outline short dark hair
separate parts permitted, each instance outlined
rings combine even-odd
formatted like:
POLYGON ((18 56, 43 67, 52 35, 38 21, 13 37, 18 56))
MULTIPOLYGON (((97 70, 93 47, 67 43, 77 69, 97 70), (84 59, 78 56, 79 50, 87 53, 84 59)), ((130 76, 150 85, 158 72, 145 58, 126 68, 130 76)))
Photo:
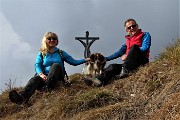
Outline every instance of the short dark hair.
POLYGON ((130 18, 126 20, 124 24, 124 27, 126 27, 126 23, 132 21, 136 24, 137 24, 135 20, 131 18, 130 18))

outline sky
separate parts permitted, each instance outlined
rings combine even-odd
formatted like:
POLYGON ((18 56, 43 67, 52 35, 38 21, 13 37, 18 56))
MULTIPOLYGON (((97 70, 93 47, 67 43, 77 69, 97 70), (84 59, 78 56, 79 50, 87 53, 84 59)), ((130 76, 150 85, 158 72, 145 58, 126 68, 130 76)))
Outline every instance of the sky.
MULTIPOLYGON (((124 37, 126 34, 124 27, 124 21, 129 18, 135 19, 142 31, 151 33, 152 42, 150 56, 150 61, 152 61, 164 50, 166 46, 176 41, 180 36, 180 17, 179 13, 180 9, 180 5, 179 0, 0 0, 0 92, 7 88, 6 84, 11 80, 12 82, 12 86, 25 86, 28 81, 35 73, 34 69, 35 59, 41 44, 41 41, 44 34, 49 31, 54 32, 59 36, 59 43, 57 47, 65 51, 75 59, 82 59, 84 56, 84 46, 79 41, 75 40, 75 37, 85 37, 85 32, 89 30, 89 37, 99 37, 100 39, 95 41, 90 48, 91 52, 101 52, 104 56, 108 56, 117 51, 125 41, 124 37)), ((66 70, 69 75, 76 73, 81 73, 84 65, 74 66, 65 63, 66 70)), ((122 63, 119 57, 117 59, 107 62, 107 66, 112 63, 122 63)))

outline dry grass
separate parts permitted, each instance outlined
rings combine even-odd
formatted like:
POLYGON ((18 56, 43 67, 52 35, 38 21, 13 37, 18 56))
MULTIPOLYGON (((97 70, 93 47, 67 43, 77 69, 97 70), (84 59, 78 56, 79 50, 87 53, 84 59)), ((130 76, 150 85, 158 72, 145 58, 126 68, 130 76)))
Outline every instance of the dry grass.
POLYGON ((154 61, 150 63, 144 67, 140 67, 138 71, 132 74, 127 78, 119 80, 113 80, 107 85, 103 87, 98 88, 86 85, 82 80, 83 76, 78 73, 70 76, 71 87, 65 88, 61 86, 56 90, 50 93, 44 93, 36 92, 32 97, 29 102, 30 106, 18 106, 11 103, 8 99, 8 91, 3 92, 0 97, 0 119, 7 120, 15 120, 13 119, 22 120, 36 120, 34 119, 42 120, 46 119, 47 120, 150 120, 176 120, 180 119, 180 61, 180 39, 175 44, 169 45, 163 53, 154 61))

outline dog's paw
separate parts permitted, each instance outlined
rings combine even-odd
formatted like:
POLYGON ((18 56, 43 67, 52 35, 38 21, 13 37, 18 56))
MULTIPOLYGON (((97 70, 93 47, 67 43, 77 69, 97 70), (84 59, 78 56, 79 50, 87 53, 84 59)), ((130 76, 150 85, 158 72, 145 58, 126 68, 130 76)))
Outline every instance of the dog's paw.
POLYGON ((83 78, 83 82, 84 81, 86 85, 91 86, 92 86, 92 82, 93 83, 91 79, 89 78, 83 78))

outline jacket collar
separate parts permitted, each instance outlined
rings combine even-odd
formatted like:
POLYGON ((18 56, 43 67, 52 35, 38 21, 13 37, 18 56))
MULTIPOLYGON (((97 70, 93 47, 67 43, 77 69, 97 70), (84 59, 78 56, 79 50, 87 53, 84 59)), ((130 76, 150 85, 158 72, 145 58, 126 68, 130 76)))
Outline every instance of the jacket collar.
POLYGON ((135 36, 138 36, 142 31, 140 28, 135 34, 135 35, 131 37, 130 35, 126 35, 125 37, 126 39, 130 39, 135 36))
POLYGON ((55 51, 54 49, 55 52, 59 50, 59 48, 55 47, 55 51))

